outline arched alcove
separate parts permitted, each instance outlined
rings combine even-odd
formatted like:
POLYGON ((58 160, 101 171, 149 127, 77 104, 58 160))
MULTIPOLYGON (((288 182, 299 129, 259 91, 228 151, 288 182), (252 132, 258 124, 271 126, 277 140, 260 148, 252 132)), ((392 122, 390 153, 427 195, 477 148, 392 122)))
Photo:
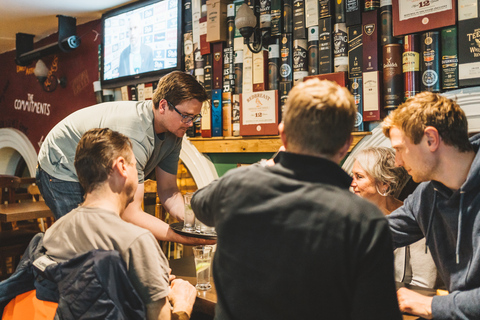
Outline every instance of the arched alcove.
MULTIPOLYGON (((14 175, 19 162, 23 159, 27 166, 30 176, 34 176, 37 162, 37 152, 26 135, 17 129, 9 128, 0 128, 0 174, 5 174, 14 175)), ((182 150, 180 154, 180 158, 191 173, 199 189, 219 177, 212 162, 206 156, 201 154, 184 136, 182 150)))
POLYGON ((10 128, 0 128, 0 174, 5 174, 14 175, 19 162, 23 159, 25 162, 29 172, 29 176, 34 176, 37 160, 37 154, 32 144, 26 135, 22 132, 16 129, 10 128))

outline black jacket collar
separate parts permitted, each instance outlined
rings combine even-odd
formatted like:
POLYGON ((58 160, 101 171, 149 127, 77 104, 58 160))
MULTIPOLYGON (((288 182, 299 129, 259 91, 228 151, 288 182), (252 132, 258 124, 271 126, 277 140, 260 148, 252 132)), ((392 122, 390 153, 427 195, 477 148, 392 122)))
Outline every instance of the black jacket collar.
POLYGON ((293 171, 297 178, 305 181, 330 184, 346 190, 351 186, 352 179, 339 165, 325 158, 298 154, 287 152, 280 152, 275 158, 275 162, 287 169, 293 171))

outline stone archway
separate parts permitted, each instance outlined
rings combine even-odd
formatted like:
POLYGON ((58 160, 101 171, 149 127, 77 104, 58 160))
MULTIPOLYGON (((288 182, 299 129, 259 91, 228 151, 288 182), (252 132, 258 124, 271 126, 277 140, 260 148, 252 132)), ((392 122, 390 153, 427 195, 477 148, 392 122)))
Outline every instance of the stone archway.
POLYGON ((9 128, 0 128, 0 174, 5 174, 14 175, 17 166, 22 157, 27 166, 30 176, 35 176, 35 173, 37 161, 37 153, 34 147, 26 135, 17 129, 9 128))

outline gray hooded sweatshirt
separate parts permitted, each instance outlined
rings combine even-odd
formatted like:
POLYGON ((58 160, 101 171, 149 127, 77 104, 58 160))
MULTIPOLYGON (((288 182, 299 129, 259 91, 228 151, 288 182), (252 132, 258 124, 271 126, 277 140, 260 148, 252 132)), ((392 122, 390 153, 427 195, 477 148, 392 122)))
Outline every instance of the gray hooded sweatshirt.
POLYGON ((433 319, 480 319, 480 155, 478 151, 480 143, 480 134, 470 138, 476 154, 466 180, 459 190, 453 191, 437 181, 431 181, 420 184, 412 195, 405 200, 404 205, 387 216, 393 237, 393 241, 396 248, 405 246, 415 242, 424 237, 439 272, 450 294, 446 296, 434 296, 432 303, 433 319))

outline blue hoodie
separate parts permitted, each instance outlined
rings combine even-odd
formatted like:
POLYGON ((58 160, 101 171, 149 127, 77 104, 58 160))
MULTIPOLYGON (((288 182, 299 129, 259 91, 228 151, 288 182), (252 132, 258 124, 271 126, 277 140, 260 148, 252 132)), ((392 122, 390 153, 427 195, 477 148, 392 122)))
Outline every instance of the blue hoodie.
POLYGON ((466 180, 459 190, 453 191, 437 181, 431 181, 420 184, 412 195, 405 200, 404 205, 390 214, 387 218, 389 222, 395 248, 411 244, 424 237, 439 272, 450 294, 446 296, 434 296, 432 303, 432 313, 434 319, 480 319, 480 155, 478 151, 480 143, 480 134, 471 138, 476 154, 466 180))

